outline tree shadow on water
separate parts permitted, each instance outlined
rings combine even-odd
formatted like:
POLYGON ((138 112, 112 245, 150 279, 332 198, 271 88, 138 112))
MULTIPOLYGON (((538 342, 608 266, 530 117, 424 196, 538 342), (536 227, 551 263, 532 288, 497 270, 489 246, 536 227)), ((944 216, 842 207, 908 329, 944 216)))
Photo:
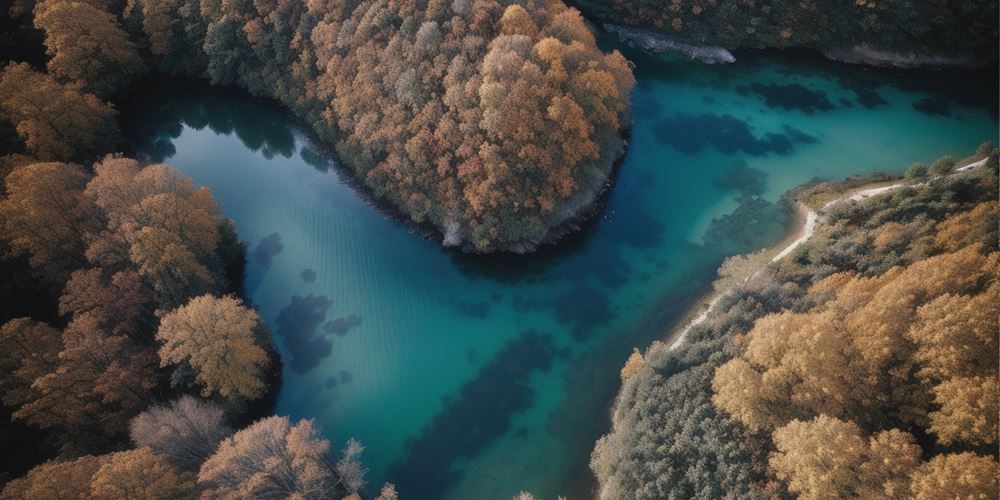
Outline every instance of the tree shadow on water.
POLYGON ((457 462, 474 458, 491 444, 509 431, 512 417, 530 407, 534 403, 535 392, 529 384, 530 375, 537 370, 548 372, 557 353, 550 337, 529 329, 508 342, 496 355, 481 368, 476 378, 464 385, 457 394, 447 398, 443 408, 423 430, 421 434, 409 442, 405 456, 392 464, 385 476, 410 498, 441 498, 464 477, 463 471, 454 467, 457 462))

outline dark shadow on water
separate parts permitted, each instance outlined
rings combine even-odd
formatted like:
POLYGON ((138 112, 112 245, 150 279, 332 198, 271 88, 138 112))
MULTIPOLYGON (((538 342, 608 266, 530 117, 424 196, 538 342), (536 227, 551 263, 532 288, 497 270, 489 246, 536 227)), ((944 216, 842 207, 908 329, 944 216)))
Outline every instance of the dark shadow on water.
POLYGON ((599 289, 583 284, 577 284, 562 293, 553 301, 552 305, 556 312, 556 316, 559 321, 571 327, 571 333, 573 338, 580 341, 588 339, 593 328, 607 324, 614 316, 611 310, 608 297, 599 289))
POLYGON ((153 75, 134 85, 135 90, 119 102, 123 126, 135 155, 152 162, 160 162, 176 153, 171 142, 181 134, 183 125, 200 130, 206 128, 221 134, 235 134, 249 149, 259 152, 267 158, 278 156, 289 158, 295 153, 295 142, 288 113, 277 105, 253 98, 242 91, 210 85, 201 81, 153 75), (248 106, 248 101, 255 104, 248 106))
POLYGON ((484 320, 488 317, 490 309, 490 302, 484 302, 464 301, 457 298, 452 297, 441 301, 442 305, 448 306, 453 312, 459 316, 471 318, 480 320, 484 320))
POLYGON ((332 163, 323 153, 308 146, 303 146, 300 150, 300 156, 303 161, 317 170, 322 172, 326 172, 330 170, 332 163))
POLYGON ((536 392, 529 386, 529 378, 535 370, 548 371, 557 354, 550 336, 528 330, 511 340, 489 361, 482 367, 476 377, 447 399, 441 412, 435 416, 419 435, 408 443, 405 456, 392 464, 386 474, 387 481, 394 483, 399 491, 404 492, 408 499, 434 499, 443 497, 463 476, 463 472, 454 465, 461 460, 475 458, 495 440, 509 432, 511 417, 533 405, 536 392))
POLYGON ((281 241, 282 237, 279 233, 275 232, 266 237, 262 238, 256 247, 253 254, 255 261, 265 269, 270 268, 273 258, 282 252, 284 247, 281 241))
POLYGON ((300 279, 305 283, 315 283, 317 275, 316 271, 310 268, 307 268, 302 270, 299 274, 300 279))
POLYGON ((352 329, 358 326, 362 323, 363 317, 357 314, 351 314, 346 316, 342 316, 323 324, 323 329, 327 334, 340 336, 344 336, 352 329))
POLYGON ((769 132, 761 138, 755 136, 747 122, 728 114, 719 116, 711 112, 698 115, 680 114, 675 117, 659 120, 652 129, 658 143, 669 145, 680 152, 693 155, 698 153, 707 147, 713 147, 723 153, 731 155, 741 152, 754 156, 763 156, 773 153, 781 155, 788 155, 795 151, 795 145, 815 143, 819 140, 793 127, 784 126, 782 134, 769 132))
POLYGON ((763 98, 765 103, 768 107, 789 110, 795 109, 811 115, 818 111, 822 112, 834 110, 835 106, 831 103, 823 91, 809 89, 799 84, 773 84, 767 85, 759 83, 754 83, 748 86, 737 86, 736 91, 741 95, 747 95, 753 93, 763 98))
POLYGON ((737 189, 744 195, 749 196, 760 196, 766 191, 767 185, 767 173, 761 170, 749 167, 745 160, 740 160, 731 165, 721 176, 712 178, 712 183, 721 190, 737 189))
POLYGON ((648 120, 654 119, 660 117, 663 112, 663 106, 656 99, 641 92, 636 92, 632 100, 632 108, 633 114, 637 119, 648 120))
POLYGON ((949 100, 940 96, 933 96, 920 99, 912 103, 913 109, 929 115, 937 115, 946 117, 951 115, 951 104, 949 100))
POLYGON ((329 308, 332 304, 328 297, 310 294, 305 297, 297 295, 293 296, 288 306, 281 310, 275 321, 277 325, 277 334, 291 357, 289 366, 295 373, 300 374, 306 373, 316 367, 322 359, 330 355, 332 350, 332 344, 327 334, 316 331, 325 319, 329 308))

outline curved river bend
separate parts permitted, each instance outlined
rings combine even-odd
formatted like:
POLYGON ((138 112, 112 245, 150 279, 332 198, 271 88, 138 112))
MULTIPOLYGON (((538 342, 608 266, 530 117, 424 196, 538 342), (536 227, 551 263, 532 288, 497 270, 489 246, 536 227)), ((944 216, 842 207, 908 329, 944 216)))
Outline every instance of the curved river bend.
POLYGON ((776 54, 739 54, 735 65, 712 66, 627 53, 637 64, 632 143, 603 215, 587 229, 538 254, 516 257, 470 257, 446 250, 414 233, 411 227, 388 219, 363 200, 285 112, 242 94, 184 82, 149 83, 122 107, 138 153, 175 166, 210 188, 249 246, 246 295, 269 321, 286 362, 276 413, 315 419, 336 447, 352 436, 366 444, 365 461, 373 491, 385 480, 395 482, 404 498, 509 498, 523 488, 545 498, 587 496, 593 483, 586 465, 595 439, 607 429, 608 410, 618 386, 618 370, 632 349, 663 335, 706 288, 724 256, 769 245, 783 236, 789 214, 776 202, 787 189, 816 177, 835 179, 873 171, 899 172, 911 162, 969 154, 983 140, 997 138, 996 77, 925 72, 895 73, 834 64, 808 57, 776 54))

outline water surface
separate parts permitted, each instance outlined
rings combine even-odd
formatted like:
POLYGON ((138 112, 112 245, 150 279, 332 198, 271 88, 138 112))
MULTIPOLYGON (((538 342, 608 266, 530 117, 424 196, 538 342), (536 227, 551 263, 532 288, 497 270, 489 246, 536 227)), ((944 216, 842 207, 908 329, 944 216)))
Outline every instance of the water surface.
POLYGON ((778 199, 787 189, 816 177, 834 179, 873 171, 900 172, 912 161, 930 162, 942 154, 965 156, 981 141, 997 137, 995 77, 945 73, 872 71, 797 55, 745 54, 734 65, 712 66, 629 54, 636 62, 635 121, 630 148, 604 213, 584 231, 530 256, 482 258, 448 251, 374 209, 350 185, 348 176, 313 144, 297 122, 275 106, 234 91, 175 81, 149 83, 124 106, 126 124, 139 152, 179 168, 212 191, 249 246, 246 295, 270 323, 285 363, 277 413, 314 419, 337 447, 351 436, 364 442, 372 492, 385 480, 395 482, 404 498, 508 498, 523 488, 545 498, 587 496, 593 483, 586 465, 595 438, 605 431, 621 365, 632 349, 663 335, 713 278, 714 270, 724 256, 769 245, 783 236, 788 216, 778 199))

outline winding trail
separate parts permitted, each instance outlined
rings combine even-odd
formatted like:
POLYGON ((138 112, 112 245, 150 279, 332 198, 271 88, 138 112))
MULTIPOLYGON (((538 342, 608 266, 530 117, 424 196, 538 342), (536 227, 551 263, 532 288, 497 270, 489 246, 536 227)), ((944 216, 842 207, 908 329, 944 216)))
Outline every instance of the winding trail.
MULTIPOLYGON (((980 168, 988 162, 988 157, 955 169, 952 173, 942 176, 935 177, 923 182, 914 184, 898 183, 854 191, 837 198, 825 204, 818 212, 800 202, 796 201, 796 210, 805 212, 805 216, 799 226, 795 227, 790 233, 799 236, 779 250, 771 259, 747 274, 739 283, 746 283, 766 269, 769 264, 779 261, 789 255, 798 247, 810 239, 820 221, 820 215, 836 204, 846 201, 861 201, 896 190, 905 186, 919 186, 940 178, 965 173, 980 168)), ((727 289, 716 291, 712 294, 706 308, 698 315, 690 321, 678 332, 668 336, 668 343, 670 338, 674 339, 669 348, 671 351, 677 348, 683 343, 691 329, 707 320, 721 299, 735 288, 735 286, 727 289)))

